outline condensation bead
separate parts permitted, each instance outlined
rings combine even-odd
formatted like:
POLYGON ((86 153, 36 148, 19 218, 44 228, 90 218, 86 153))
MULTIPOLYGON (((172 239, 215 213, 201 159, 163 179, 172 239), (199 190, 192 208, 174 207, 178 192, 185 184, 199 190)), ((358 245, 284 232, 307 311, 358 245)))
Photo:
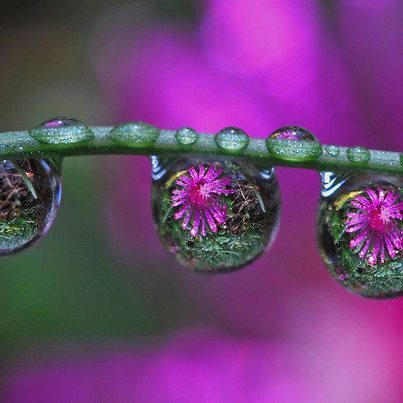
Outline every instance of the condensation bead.
POLYGON ((345 287, 354 292, 367 297, 382 298, 394 297, 403 294, 403 179, 399 177, 393 177, 364 174, 357 175, 343 174, 336 175, 329 172, 322 172, 322 197, 320 203, 318 218, 318 240, 322 256, 331 274, 345 287))
POLYGON ((347 149, 347 158, 352 162, 357 165, 365 165, 369 162, 371 157, 370 152, 367 148, 361 147, 351 147, 347 149))
POLYGON ((318 159, 322 155, 323 151, 322 146, 313 134, 302 128, 298 127, 283 127, 272 133, 266 140, 266 145, 269 153, 278 159, 289 161, 309 161, 318 159))
POLYGON ((158 139, 160 131, 155 127, 149 124, 141 122, 134 122, 132 123, 126 123, 118 126, 113 129, 109 134, 111 139, 116 142, 125 144, 125 145, 134 147, 151 146, 158 139))
POLYGON ((0 163, 0 255, 9 255, 26 248, 45 235, 54 221, 60 203, 61 189, 59 175, 51 164, 44 160, 27 159, 13 161, 5 160, 0 163))
POLYGON ((325 150, 327 154, 333 157, 337 157, 340 153, 340 148, 338 146, 334 145, 330 145, 326 146, 325 150))
POLYGON ((273 168, 261 172, 254 165, 245 162, 220 159, 191 157, 172 159, 163 159, 152 156, 153 174, 152 199, 154 217, 159 235, 166 249, 175 256, 178 261, 191 270, 203 272, 228 272, 244 266, 256 259, 273 240, 278 226, 280 205, 280 194, 273 168))
POLYGON ((82 122, 75 119, 62 117, 57 117, 44 122, 38 127, 30 131, 30 136, 42 143, 51 144, 67 144, 90 141, 94 138, 94 133, 82 122))
POLYGON ((231 152, 235 152, 243 150, 248 146, 250 140, 247 134, 241 129, 233 127, 228 127, 223 129, 215 135, 215 141, 218 147, 224 151, 231 152))
POLYGON ((178 129, 175 133, 175 137, 177 141, 180 145, 187 146, 194 144, 198 139, 199 135, 198 134, 194 129, 187 127, 183 127, 178 129))

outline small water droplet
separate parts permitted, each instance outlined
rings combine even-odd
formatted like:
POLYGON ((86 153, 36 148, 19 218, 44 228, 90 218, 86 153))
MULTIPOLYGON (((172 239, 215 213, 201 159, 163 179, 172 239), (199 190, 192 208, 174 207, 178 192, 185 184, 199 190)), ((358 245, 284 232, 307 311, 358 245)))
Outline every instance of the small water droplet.
POLYGON ((337 157, 340 153, 340 148, 338 146, 334 145, 330 145, 326 146, 325 150, 327 154, 333 157, 337 157))
POLYGON ((57 117, 44 122, 38 127, 30 131, 29 135, 41 143, 52 144, 68 144, 89 141, 94 138, 94 133, 82 122, 75 119, 62 117, 57 117))
POLYGON ((365 165, 369 162, 371 157, 370 152, 367 148, 361 147, 351 147, 347 149, 347 157, 349 160, 357 165, 365 165))
POLYGON ((264 178, 255 166, 249 163, 225 159, 205 158, 201 159, 192 156, 173 159, 162 159, 157 163, 153 161, 153 184, 152 188, 153 214, 161 240, 168 251, 174 255, 178 261, 191 270, 203 272, 227 272, 243 267, 258 257, 275 237, 279 219, 280 201, 279 189, 274 170, 265 169, 264 178))
POLYGON ((116 142, 123 143, 129 146, 137 147, 144 146, 151 146, 158 139, 159 135, 159 130, 155 127, 149 124, 141 122, 133 122, 120 125, 114 128, 110 133, 110 138, 116 142))
POLYGON ((193 144, 197 141, 199 136, 197 132, 192 128, 186 127, 182 127, 177 130, 175 134, 176 139, 179 144, 187 146, 193 144))
POLYGON ((283 127, 272 133, 266 140, 266 145, 269 152, 278 159, 292 161, 310 161, 319 158, 323 152, 322 146, 313 134, 302 128, 298 127, 283 127))
POLYGON ((341 285, 354 292, 367 297, 380 298, 385 298, 403 295, 403 241, 402 237, 403 225, 403 179, 399 177, 384 176, 371 174, 337 174, 322 172, 322 197, 320 202, 317 226, 318 234, 318 241, 322 256, 330 272, 341 285))
POLYGON ((3 160, 0 164, 0 256, 12 254, 28 247, 46 234, 55 219, 60 201, 61 189, 59 176, 51 166, 44 160, 27 159, 29 160, 3 160))
POLYGON ((215 136, 215 141, 218 147, 224 151, 233 152, 240 151, 246 149, 250 141, 248 135, 241 129, 233 127, 227 127, 218 132, 215 136))

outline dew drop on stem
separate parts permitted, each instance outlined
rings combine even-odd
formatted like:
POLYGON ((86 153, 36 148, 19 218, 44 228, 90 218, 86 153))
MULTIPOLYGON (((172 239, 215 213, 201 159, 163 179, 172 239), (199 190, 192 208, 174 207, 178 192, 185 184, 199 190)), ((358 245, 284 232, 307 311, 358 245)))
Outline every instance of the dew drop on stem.
POLYGON ((25 160, 4 160, 0 162, 0 256, 12 254, 28 247, 45 235, 54 221, 60 203, 61 189, 59 175, 51 163, 44 160, 29 159, 25 160))
POLYGON ((274 239, 279 222, 280 202, 279 189, 274 169, 259 170, 255 165, 237 160, 191 156, 175 158, 164 158, 152 157, 153 173, 152 197, 153 213, 157 230, 164 246, 178 261, 191 270, 202 272, 228 272, 243 267, 257 258, 274 239))
POLYGON ((270 134, 266 140, 266 146, 270 154, 277 159, 285 161, 313 161, 317 159, 322 155, 323 151, 322 145, 319 142, 314 135, 305 129, 298 127, 288 126, 290 127, 284 127, 277 130, 270 134))
POLYGON ((44 122, 36 128, 30 131, 30 136, 32 137, 41 143, 49 144, 66 145, 90 141, 95 137, 94 134, 87 125, 80 121, 72 118, 60 117, 55 117, 44 122))
POLYGON ((394 297, 403 294, 403 183, 402 177, 385 176, 373 174, 336 174, 329 172, 322 172, 322 194, 320 202, 317 225, 318 241, 322 256, 330 272, 341 285, 354 292, 367 297, 380 298, 394 297))

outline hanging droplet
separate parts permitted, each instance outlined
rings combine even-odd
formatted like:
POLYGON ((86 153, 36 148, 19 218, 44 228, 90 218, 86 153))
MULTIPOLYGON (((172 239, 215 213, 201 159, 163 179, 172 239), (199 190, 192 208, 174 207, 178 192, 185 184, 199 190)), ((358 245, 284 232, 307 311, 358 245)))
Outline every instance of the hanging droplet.
POLYGON ((398 296, 403 294, 403 181, 401 177, 393 177, 365 174, 358 175, 342 174, 338 175, 328 172, 322 172, 322 196, 320 204, 318 219, 318 240, 323 258, 332 275, 345 287, 366 297, 383 298, 398 296))
POLYGON ((88 141, 94 139, 94 133, 82 122, 75 119, 62 117, 57 117, 44 122, 38 127, 30 131, 30 136, 42 143, 51 144, 68 144, 88 141))
POLYGON ((361 147, 351 147, 347 149, 347 158, 356 165, 365 165, 369 162, 371 157, 370 152, 367 148, 361 147))
POLYGON ((110 138, 118 143, 122 143, 128 146, 138 147, 145 146, 150 146, 158 139, 159 135, 159 130, 155 127, 149 124, 141 122, 135 122, 131 123, 126 123, 118 126, 113 129, 110 133, 110 138))
POLYGON ((194 129, 187 127, 183 127, 179 129, 175 132, 175 137, 178 143, 182 145, 187 146, 194 144, 198 139, 199 135, 198 134, 194 129))
POLYGON ((250 140, 247 134, 241 129, 233 127, 228 127, 223 129, 215 135, 215 141, 218 147, 224 151, 233 152, 244 150, 249 144, 250 140))
POLYGON ((227 272, 245 266, 259 256, 274 238, 279 221, 280 199, 279 190, 274 169, 267 169, 261 172, 256 166, 246 162, 207 158, 187 157, 172 159, 153 157, 153 212, 160 238, 167 249, 184 265, 192 270, 204 272, 227 272))
POLYGON ((27 159, 29 160, 3 160, 0 164, 0 256, 13 254, 29 246, 47 233, 55 218, 60 203, 61 189, 59 177, 52 165, 44 160, 27 159))
POLYGON ((323 152, 322 146, 313 134, 302 128, 298 127, 285 127, 277 130, 270 135, 266 140, 266 145, 269 152, 275 157, 282 160, 295 161, 308 161, 315 160, 321 156, 323 152))

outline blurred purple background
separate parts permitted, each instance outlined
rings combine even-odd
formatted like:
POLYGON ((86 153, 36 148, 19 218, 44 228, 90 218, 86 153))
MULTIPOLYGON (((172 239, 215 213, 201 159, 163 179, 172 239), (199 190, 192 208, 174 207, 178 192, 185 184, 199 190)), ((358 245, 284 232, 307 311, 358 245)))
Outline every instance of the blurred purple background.
MULTIPOLYGON (((99 162, 83 160, 67 168, 67 184, 73 189, 77 173, 88 169, 90 180, 100 188, 89 192, 85 184, 65 203, 69 209, 52 239, 36 249, 36 264, 47 256, 53 264, 65 258, 65 270, 70 270, 73 244, 63 243, 64 255, 50 252, 52 245, 81 236, 68 234, 77 212, 71 209, 87 196, 96 201, 88 211, 95 211, 104 239, 92 241, 109 256, 106 262, 85 263, 86 277, 78 273, 74 281, 67 280, 62 286, 79 289, 96 280, 98 267, 105 266, 114 288, 102 288, 80 302, 94 306, 85 309, 73 331, 53 320, 41 328, 40 316, 28 312, 28 334, 35 335, 4 348, 2 391, 6 402, 340 402, 399 402, 403 392, 401 334, 403 329, 402 300, 375 301, 360 298, 344 290, 330 277, 321 261, 315 240, 315 217, 320 186, 317 172, 278 168, 283 204, 280 232, 272 248, 250 266, 238 272, 220 276, 204 276, 188 272, 177 265, 160 244, 153 227, 150 208, 150 163, 144 158, 108 157, 99 162), (109 325, 85 325, 95 315, 101 323, 104 313, 109 325), (117 305, 103 308, 106 295, 117 305)), ((28 118, 40 120, 53 112, 58 93, 64 93, 58 107, 98 124, 142 120, 170 130, 185 125, 211 134, 226 126, 239 126, 254 136, 263 137, 283 125, 305 126, 324 142, 401 151, 403 147, 401 101, 403 94, 403 4, 395 0, 348 0, 305 2, 294 0, 207 0, 193 3, 187 2, 127 2, 112 7, 100 1, 85 30, 80 29, 80 55, 88 61, 80 75, 80 62, 73 70, 77 77, 66 74, 75 86, 48 77, 50 100, 35 113, 31 110, 28 118), (86 113, 79 106, 93 102, 92 107, 86 113)), ((74 316, 81 306, 64 305, 65 298, 52 313, 55 317, 74 316)), ((8 118, 8 126, 36 123, 8 118)), ((43 23, 51 36, 55 28, 46 18, 43 23)), ((54 303, 51 297, 45 297, 43 309, 54 303)), ((3 45, 3 62, 11 51, 3 45)), ((45 69, 43 58, 34 69, 45 69)), ((75 225, 85 223, 85 211, 75 225)), ((47 276, 47 291, 55 286, 47 276)), ((87 19, 72 20, 81 27, 87 19)), ((14 333, 24 332, 24 326, 18 326, 14 333)), ((69 34, 74 25, 63 27, 69 34)), ((20 269, 21 281, 27 273, 20 269)), ((2 320, 2 330, 9 322, 2 320)))

